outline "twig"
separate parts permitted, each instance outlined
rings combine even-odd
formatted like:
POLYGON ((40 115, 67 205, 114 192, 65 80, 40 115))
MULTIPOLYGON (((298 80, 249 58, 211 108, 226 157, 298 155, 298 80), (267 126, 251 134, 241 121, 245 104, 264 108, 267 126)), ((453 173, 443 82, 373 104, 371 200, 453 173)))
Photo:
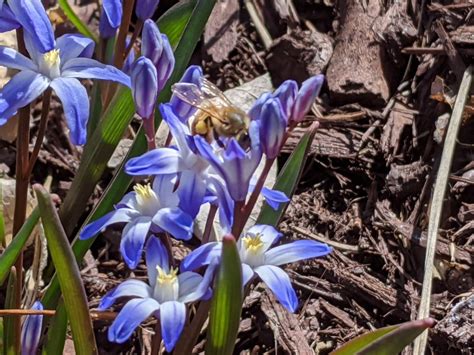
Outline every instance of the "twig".
MULTIPOLYGON (((19 315, 23 316, 32 315, 55 316, 56 312, 55 310, 45 310, 23 309, 2 309, 0 312, 0 317, 15 315, 19 315)), ((100 311, 90 311, 90 315, 93 320, 101 320, 112 321, 116 318, 117 314, 116 312, 100 311)))
POLYGON ((244 3, 253 23, 254 23, 256 30, 260 37, 264 45, 267 50, 269 49, 273 41, 271 36, 258 14, 254 4, 252 0, 245 0, 244 3))
MULTIPOLYGON (((429 218, 428 234, 426 251, 422 292, 418 315, 416 319, 422 319, 429 316, 430 308, 430 300, 432 287, 433 269, 433 264, 435 255, 437 238, 439 230, 443 204, 445 194, 454 152, 456 144, 456 139, 462 120, 463 113, 468 97, 472 81, 472 73, 473 67, 469 66, 465 71, 463 77, 451 117, 447 132, 439 169, 434 189, 429 218)), ((424 355, 427 343, 428 333, 425 331, 415 340, 413 354, 418 355, 424 355)))
POLYGON ((356 253, 360 252, 360 250, 359 246, 354 245, 350 245, 330 240, 326 238, 319 234, 312 233, 305 229, 295 226, 290 226, 290 229, 298 233, 306 236, 312 239, 317 240, 321 242, 323 242, 333 247, 342 251, 346 251, 356 253))

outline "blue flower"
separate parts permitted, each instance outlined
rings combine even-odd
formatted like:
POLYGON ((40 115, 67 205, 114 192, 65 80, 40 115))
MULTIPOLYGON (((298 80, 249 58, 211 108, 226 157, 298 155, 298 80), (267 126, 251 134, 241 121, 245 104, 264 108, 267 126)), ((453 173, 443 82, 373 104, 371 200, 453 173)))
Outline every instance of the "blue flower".
POLYGON ((40 53, 45 53, 53 49, 55 45, 52 27, 50 21, 40 0, 8 0, 7 2, 1 1, 0 8, 0 33, 21 27, 25 30, 25 35, 29 36, 36 45, 40 53))
POLYGON ((157 71, 151 60, 141 55, 132 66, 131 73, 132 90, 136 111, 143 119, 153 119, 153 115, 155 108, 158 92, 158 84, 157 71))
MULTIPOLYGON (((240 258, 242 262, 243 284, 245 285, 253 278, 256 273, 274 294, 279 301, 291 312, 295 311, 298 305, 298 301, 289 277, 279 266, 285 264, 307 259, 324 256, 331 252, 331 248, 325 244, 314 241, 301 240, 271 248, 282 235, 273 226, 263 225, 254 225, 237 242, 240 258)), ((181 263, 181 271, 194 270, 204 265, 208 265, 217 257, 221 255, 222 244, 218 242, 205 244, 191 252, 181 263)))
POLYGON ((156 67, 157 72, 158 92, 159 92, 163 89, 172 73, 174 68, 175 62, 174 54, 170 44, 168 38, 165 34, 161 34, 155 22, 151 20, 145 20, 142 35, 142 55, 150 59, 156 67))
POLYGON ((127 297, 132 299, 126 303, 108 330, 108 339, 112 342, 123 343, 129 338, 138 325, 152 315, 160 319, 161 327, 161 332, 166 350, 170 352, 174 347, 182 332, 186 319, 186 304, 211 297, 211 291, 209 286, 213 276, 214 269, 210 266, 206 271, 204 277, 194 272, 184 272, 178 275, 178 270, 170 267, 168 253, 159 239, 152 237, 147 244, 146 253, 146 260, 149 284, 142 281, 130 279, 124 282, 104 296, 99 306, 99 310, 105 310, 114 304, 118 298, 127 297))
MULTIPOLYGON (((42 327, 43 315, 28 315, 25 320, 22 326, 21 337, 21 355, 32 355, 36 354, 41 334, 42 327)), ((40 301, 36 301, 31 308, 33 310, 43 310, 43 306, 40 301)))
POLYGON ((90 58, 93 53, 94 45, 93 41, 80 35, 67 34, 62 36, 56 41, 54 49, 43 54, 29 36, 25 35, 25 44, 32 59, 27 58, 15 50, 4 46, 0 46, 0 65, 11 68, 21 70, 4 87, 0 94, 0 125, 5 124, 9 118, 15 114, 19 108, 26 106, 38 97, 47 89, 51 87, 62 102, 66 119, 70 130, 71 139, 74 144, 84 144, 86 139, 86 125, 89 115, 89 99, 86 89, 77 79, 82 78, 108 80, 115 81, 130 87, 130 78, 121 71, 111 66, 103 64, 90 58))
POLYGON ((137 16, 140 20, 144 21, 152 17, 157 8, 158 4, 159 4, 159 0, 137 0, 136 6, 135 8, 135 12, 137 16))
POLYGON ((120 25, 122 19, 123 9, 122 0, 103 0, 102 11, 100 18, 99 26, 100 36, 103 38, 109 38, 114 36, 117 30, 120 25))
POLYGON ((192 237, 193 225, 193 218, 178 207, 179 203, 179 191, 174 191, 175 181, 169 174, 154 178, 153 186, 136 184, 133 192, 127 193, 111 212, 86 226, 80 233, 80 239, 87 239, 93 237, 108 226, 117 223, 126 223, 122 235, 120 250, 123 257, 128 266, 132 269, 136 268, 141 258, 143 248, 147 235, 151 232, 157 233, 166 232, 178 239, 188 240, 192 237))

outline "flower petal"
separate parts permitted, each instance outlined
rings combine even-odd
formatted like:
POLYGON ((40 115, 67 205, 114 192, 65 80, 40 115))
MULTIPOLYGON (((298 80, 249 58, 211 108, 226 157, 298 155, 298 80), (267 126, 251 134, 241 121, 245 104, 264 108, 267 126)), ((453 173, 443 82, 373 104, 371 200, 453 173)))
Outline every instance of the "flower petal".
POLYGON ((183 211, 187 213, 193 218, 195 218, 199 212, 200 208, 203 203, 204 197, 207 189, 206 182, 201 176, 190 170, 186 170, 181 173, 180 178, 179 186, 177 192, 179 196, 179 206, 183 211))
POLYGON ((184 212, 180 209, 176 207, 170 208, 163 208, 157 212, 157 213, 153 218, 153 223, 165 231, 171 234, 174 238, 182 240, 188 240, 192 238, 193 228, 193 219, 188 214, 184 212))
POLYGON ((273 98, 274 97, 280 100, 281 104, 286 115, 286 120, 290 117, 295 100, 297 96, 298 90, 298 84, 293 80, 286 80, 277 88, 273 94, 273 98))
POLYGON ((247 286, 245 285, 252 279, 254 275, 254 271, 253 270, 248 264, 242 263, 242 270, 243 282, 243 286, 247 286))
POLYGON ((324 256, 328 254, 332 251, 332 248, 325 244, 314 241, 306 240, 301 240, 278 246, 267 251, 265 255, 266 263, 274 265, 280 265, 294 262, 302 260, 324 256))
POLYGON ((128 279, 117 286, 105 294, 101 300, 98 309, 101 311, 105 310, 113 305, 116 301, 118 299, 122 297, 129 297, 146 298, 151 297, 152 291, 149 285, 142 281, 133 279, 128 279))
POLYGON ((195 270, 205 265, 209 265, 214 258, 220 257, 222 248, 222 244, 219 242, 212 242, 202 245, 194 250, 185 257, 180 264, 180 268, 181 272, 186 271, 195 270))
POLYGON ((291 121, 299 122, 304 119, 304 117, 311 107, 319 93, 324 82, 324 75, 317 75, 310 78, 303 82, 295 101, 292 112, 291 121))
POLYGON ((196 300, 194 293, 199 286, 203 282, 203 278, 201 275, 194 272, 187 271, 178 275, 179 287, 179 293, 178 300, 183 303, 192 302, 196 300))
POLYGON ((11 10, 16 17, 16 19, 22 26, 35 43, 35 47, 42 53, 45 53, 55 48, 55 42, 53 29, 50 21, 41 0, 8 0, 8 4, 11 10))
POLYGON ((105 80, 117 82, 125 86, 129 87, 131 86, 130 77, 128 76, 120 70, 110 65, 103 64, 93 59, 87 58, 74 58, 66 62, 62 68, 62 76, 65 77, 105 80))
POLYGON ((151 298, 145 298, 143 299, 133 299, 126 303, 108 330, 108 339, 110 342, 123 343, 131 336, 136 327, 148 318, 152 314, 160 308, 160 304, 155 300, 151 298))
POLYGON ((30 59, 13 49, 8 47, 0 46, 0 66, 4 66, 8 68, 16 69, 21 70, 26 70, 37 71, 37 67, 30 59))
POLYGON ((189 274, 193 274, 195 273, 185 272, 179 275, 180 286, 180 290, 179 301, 185 303, 189 302, 193 302, 197 300, 205 300, 209 299, 212 295, 212 291, 211 286, 214 279, 215 273, 219 264, 219 258, 215 256, 211 261, 199 283, 195 284, 197 278, 189 276, 189 274), (181 292, 181 288, 185 289, 181 292))
POLYGON ((133 176, 148 175, 173 174, 181 171, 181 163, 182 161, 180 153, 174 149, 170 148, 158 148, 145 153, 142 155, 131 159, 126 163, 125 168, 126 173, 133 176))
POLYGON ((151 225, 151 221, 150 217, 138 217, 127 223, 122 233, 122 237, 120 245, 120 249, 122 256, 128 267, 132 270, 136 268, 141 259, 144 244, 151 225))
POLYGON ((44 75, 28 70, 24 70, 15 75, 3 88, 3 89, 0 93, 0 125, 5 124, 8 119, 16 113, 18 109, 27 105, 38 97, 48 88, 50 81, 44 75))
POLYGON ((157 266, 159 266, 165 273, 169 273, 169 258, 167 250, 159 238, 152 236, 147 243, 146 248, 146 261, 149 283, 153 289, 157 278, 157 266))
POLYGON ((289 202, 290 200, 286 195, 286 194, 281 191, 277 190, 273 190, 266 187, 262 187, 261 193, 264 197, 265 198, 267 203, 272 209, 277 210, 279 209, 280 205, 280 204, 289 202))
POLYGON ((51 86, 62 103, 65 116, 70 132, 71 143, 78 145, 82 145, 86 143, 87 127, 87 123, 89 116, 90 108, 88 95, 86 89, 77 79, 71 78, 62 78, 60 77, 55 79, 51 82, 51 86))
MULTIPOLYGON (((173 94, 171 98, 170 103, 172 109, 181 122, 186 123, 191 116, 196 110, 196 108, 183 101, 173 94)), ((184 83, 191 83, 196 85, 200 87, 203 74, 201 66, 191 65, 186 70, 179 82, 184 83)))
POLYGON ((259 276, 262 280, 273 293, 283 306, 293 313, 296 309, 298 305, 298 302, 296 294, 291 284, 289 276, 280 268, 276 266, 270 265, 265 265, 255 268, 254 270, 259 276))
POLYGON ((183 330, 186 318, 186 308, 184 303, 174 301, 170 301, 162 304, 160 310, 161 332, 166 351, 170 352, 172 351, 183 330))
POLYGON ((2 33, 17 29, 21 26, 15 18, 15 15, 13 14, 8 6, 0 6, 0 33, 2 33))
POLYGON ((73 58, 81 57, 90 58, 92 57, 95 46, 94 40, 79 34, 65 34, 58 38, 56 48, 59 49, 59 53, 61 62, 63 64, 73 58))
POLYGON ((102 217, 96 220, 84 227, 80 233, 80 239, 85 240, 90 238, 94 236, 103 230, 108 226, 112 224, 125 222, 129 222, 136 216, 137 212, 131 209, 122 208, 110 212, 102 217))
POLYGON ((173 207, 177 207, 179 203, 179 196, 175 190, 177 178, 175 174, 167 174, 165 175, 161 175, 155 176, 153 183, 153 190, 159 198, 161 203, 161 208, 173 207))

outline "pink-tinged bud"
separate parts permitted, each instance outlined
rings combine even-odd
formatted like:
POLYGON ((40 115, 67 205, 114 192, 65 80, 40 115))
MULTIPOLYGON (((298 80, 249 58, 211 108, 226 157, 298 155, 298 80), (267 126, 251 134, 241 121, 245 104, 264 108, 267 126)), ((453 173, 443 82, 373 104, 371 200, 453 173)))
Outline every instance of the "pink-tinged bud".
POLYGON ((304 81, 299 91, 294 104, 290 121, 297 123, 302 121, 314 102, 319 93, 324 82, 324 75, 316 75, 304 81))
POLYGON ((281 84, 275 91, 273 95, 274 97, 279 99, 282 106, 284 112, 288 120, 291 115, 292 111, 298 92, 298 84, 293 80, 287 80, 281 84))
POLYGON ((136 15, 140 20, 144 21, 152 17, 156 10, 159 3, 159 0, 137 0, 135 10, 136 15))
POLYGON ((260 140, 263 152, 266 154, 269 159, 273 159, 279 154, 286 130, 287 123, 285 114, 282 107, 280 100, 273 98, 269 98, 262 107, 260 115, 260 140))
POLYGON ((158 80, 158 91, 162 90, 172 73, 174 68, 175 62, 174 54, 168 39, 166 35, 160 33, 159 29, 153 21, 148 19, 144 23, 142 34, 142 55, 150 59, 156 67, 158 80))
POLYGON ((147 119, 152 117, 156 104, 158 92, 158 82, 157 71, 151 60, 142 56, 133 65, 131 71, 132 92, 135 104, 136 111, 142 118, 147 119))
MULTIPOLYGON (((25 320, 22 327, 21 336, 21 355, 32 355, 36 354, 41 334, 43 315, 28 315, 25 320)), ((31 309, 34 310, 43 310, 43 306, 40 301, 36 301, 33 305, 31 309)))

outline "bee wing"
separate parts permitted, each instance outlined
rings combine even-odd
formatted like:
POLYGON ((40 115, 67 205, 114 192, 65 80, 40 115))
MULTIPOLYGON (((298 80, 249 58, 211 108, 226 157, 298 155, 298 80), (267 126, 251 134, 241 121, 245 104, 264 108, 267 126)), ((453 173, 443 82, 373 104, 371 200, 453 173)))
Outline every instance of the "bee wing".
POLYGON ((199 108, 201 108, 202 104, 207 98, 202 91, 198 86, 192 83, 177 83, 172 86, 172 91, 178 98, 192 106, 199 108))
POLYGON ((202 90, 204 94, 210 98, 218 98, 220 103, 222 106, 233 107, 233 105, 230 101, 218 87, 214 84, 208 80, 204 78, 202 78, 202 90))

